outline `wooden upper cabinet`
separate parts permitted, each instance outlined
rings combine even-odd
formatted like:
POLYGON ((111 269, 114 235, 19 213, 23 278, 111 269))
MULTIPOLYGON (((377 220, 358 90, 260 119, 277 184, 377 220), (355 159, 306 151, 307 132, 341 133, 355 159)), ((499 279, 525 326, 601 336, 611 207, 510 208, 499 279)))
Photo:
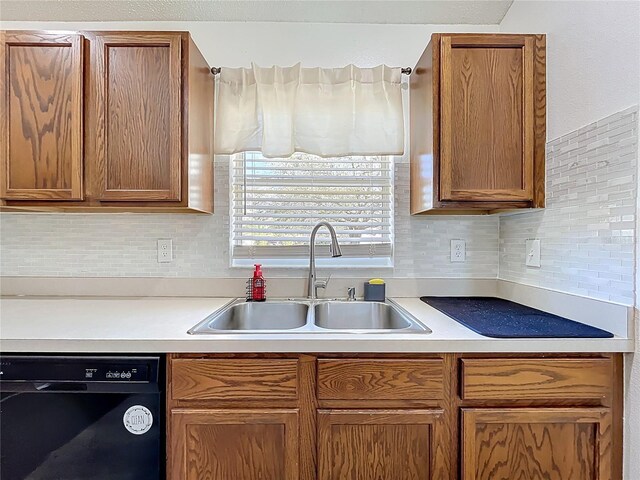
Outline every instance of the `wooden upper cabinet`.
POLYGON ((533 37, 458 37, 442 36, 441 43, 441 176, 440 181, 441 201, 487 200, 492 201, 533 200, 533 134, 531 113, 533 106, 532 76, 533 64, 533 37))
POLYGON ((55 34, 50 32, 2 32, 2 45, 0 90, 3 113, 0 117, 2 137, 0 206, 2 210, 89 212, 129 211, 134 212, 213 212, 213 135, 214 79, 209 66, 188 32, 130 32, 110 31, 55 34))
POLYGON ((101 200, 115 201, 156 200, 180 201, 181 195, 181 147, 182 131, 181 98, 182 47, 180 34, 166 33, 98 33, 92 40, 92 76, 94 84, 92 106, 95 110, 95 156, 97 175, 97 197, 101 200))
POLYGON ((538 207, 544 207, 545 89, 545 37, 541 35, 471 34, 435 34, 411 76, 411 213, 435 213, 439 210, 487 212, 495 210, 538 207))
POLYGON ((504 409, 462 409, 462 480, 528 479, 541 478, 552 480, 613 480, 612 430, 611 413, 608 409, 588 408, 556 408, 504 409))
POLYGON ((1 182, 0 195, 3 199, 52 201, 57 200, 81 200, 83 196, 83 36, 75 34, 62 34, 38 32, 0 32, 0 95, 3 112, 0 116, 2 143, 0 156, 1 164, 1 182))

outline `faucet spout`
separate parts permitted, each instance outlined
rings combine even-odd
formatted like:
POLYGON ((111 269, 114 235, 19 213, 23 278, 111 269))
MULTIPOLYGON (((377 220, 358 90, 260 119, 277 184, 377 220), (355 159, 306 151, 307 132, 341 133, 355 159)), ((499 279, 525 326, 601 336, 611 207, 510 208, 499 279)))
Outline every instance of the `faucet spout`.
POLYGON ((331 236, 330 251, 332 257, 338 257, 342 256, 341 249, 336 234, 335 230, 331 224, 325 221, 321 221, 313 228, 310 237, 309 275, 308 277, 307 292, 307 296, 314 301, 317 297, 317 290, 318 286, 315 261, 315 247, 316 235, 319 229, 323 226, 327 228, 331 236))

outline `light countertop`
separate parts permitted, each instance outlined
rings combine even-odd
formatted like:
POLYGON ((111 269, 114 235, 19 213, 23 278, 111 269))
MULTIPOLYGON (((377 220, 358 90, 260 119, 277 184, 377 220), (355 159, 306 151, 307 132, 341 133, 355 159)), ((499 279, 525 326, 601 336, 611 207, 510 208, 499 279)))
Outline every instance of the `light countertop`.
POLYGON ((416 298, 394 298, 393 300, 432 330, 432 334, 348 333, 302 333, 189 335, 186 331, 232 300, 231 298, 193 297, 8 297, 0 299, 0 352, 150 353, 211 352, 376 352, 384 353, 435 352, 631 352, 634 348, 633 340, 619 336, 609 339, 498 339, 485 337, 473 332, 416 298))

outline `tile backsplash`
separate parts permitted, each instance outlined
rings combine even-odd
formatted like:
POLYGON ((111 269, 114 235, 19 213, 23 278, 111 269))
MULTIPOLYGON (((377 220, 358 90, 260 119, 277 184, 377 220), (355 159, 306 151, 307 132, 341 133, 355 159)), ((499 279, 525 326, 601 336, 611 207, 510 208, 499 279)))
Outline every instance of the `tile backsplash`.
MULTIPOLYGON (((348 269, 332 271, 335 276, 440 277, 496 278, 629 304, 633 304, 634 246, 635 239, 638 139, 638 107, 631 107, 550 142, 547 146, 547 209, 504 216, 457 216, 409 217, 409 165, 404 157, 395 164, 394 269, 348 269), (525 241, 538 237, 542 242, 542 268, 525 267, 525 241), (450 263, 450 239, 466 239, 467 254, 466 263, 450 263)), ((229 167, 227 159, 215 163, 215 214, 211 216, 180 214, 32 214, 8 213, 0 215, 0 273, 8 276, 96 277, 246 277, 249 271, 229 267, 229 167), (173 239, 174 262, 157 263, 156 240, 162 238, 173 239)), ((267 269, 269 276, 304 275, 305 271, 267 269)))
MULTIPOLYGON (((0 271, 6 276, 147 277, 243 277, 249 274, 247 269, 229 268, 229 163, 224 157, 215 163, 215 215, 171 214, 34 214, 8 213, 0 215, 0 271), (156 240, 167 237, 173 240, 174 258, 172 263, 157 263, 156 240)), ((429 277, 457 277, 496 278, 498 269, 498 217, 409 217, 409 164, 403 159, 395 164, 395 216, 394 269, 334 270, 333 275, 360 276, 429 277), (465 263, 450 263, 450 239, 466 239, 467 258, 465 263)), ((291 275, 291 271, 267 269, 270 276, 291 275)), ((296 276, 302 276, 306 271, 299 269, 296 276)))
POLYGON ((499 277, 503 279, 633 305, 634 293, 634 244, 636 236, 636 207, 638 140, 638 107, 634 106, 598 121, 548 143, 547 148, 547 203, 545 209, 535 212, 502 217, 500 221, 500 252, 499 277), (525 241, 534 238, 542 239, 541 268, 525 267, 525 241))

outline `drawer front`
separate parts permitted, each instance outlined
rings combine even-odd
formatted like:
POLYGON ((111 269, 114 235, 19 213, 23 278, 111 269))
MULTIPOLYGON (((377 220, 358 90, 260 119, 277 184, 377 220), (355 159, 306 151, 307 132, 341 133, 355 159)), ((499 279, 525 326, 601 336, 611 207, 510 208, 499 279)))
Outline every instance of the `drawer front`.
POLYGON ((462 367, 461 395, 464 400, 527 400, 532 399, 579 400, 602 399, 611 392, 613 372, 611 361, 607 359, 535 359, 461 359, 462 367))
POLYGON ((443 399, 443 364, 441 359, 425 360, 377 360, 355 359, 319 359, 318 364, 318 379, 317 388, 319 400, 340 400, 344 399, 385 400, 411 399, 416 400, 443 399))
POLYGON ((174 359, 171 364, 171 392, 173 400, 219 400, 244 399, 297 399, 298 393, 298 361, 294 359, 267 359, 263 360, 243 359, 174 359))

